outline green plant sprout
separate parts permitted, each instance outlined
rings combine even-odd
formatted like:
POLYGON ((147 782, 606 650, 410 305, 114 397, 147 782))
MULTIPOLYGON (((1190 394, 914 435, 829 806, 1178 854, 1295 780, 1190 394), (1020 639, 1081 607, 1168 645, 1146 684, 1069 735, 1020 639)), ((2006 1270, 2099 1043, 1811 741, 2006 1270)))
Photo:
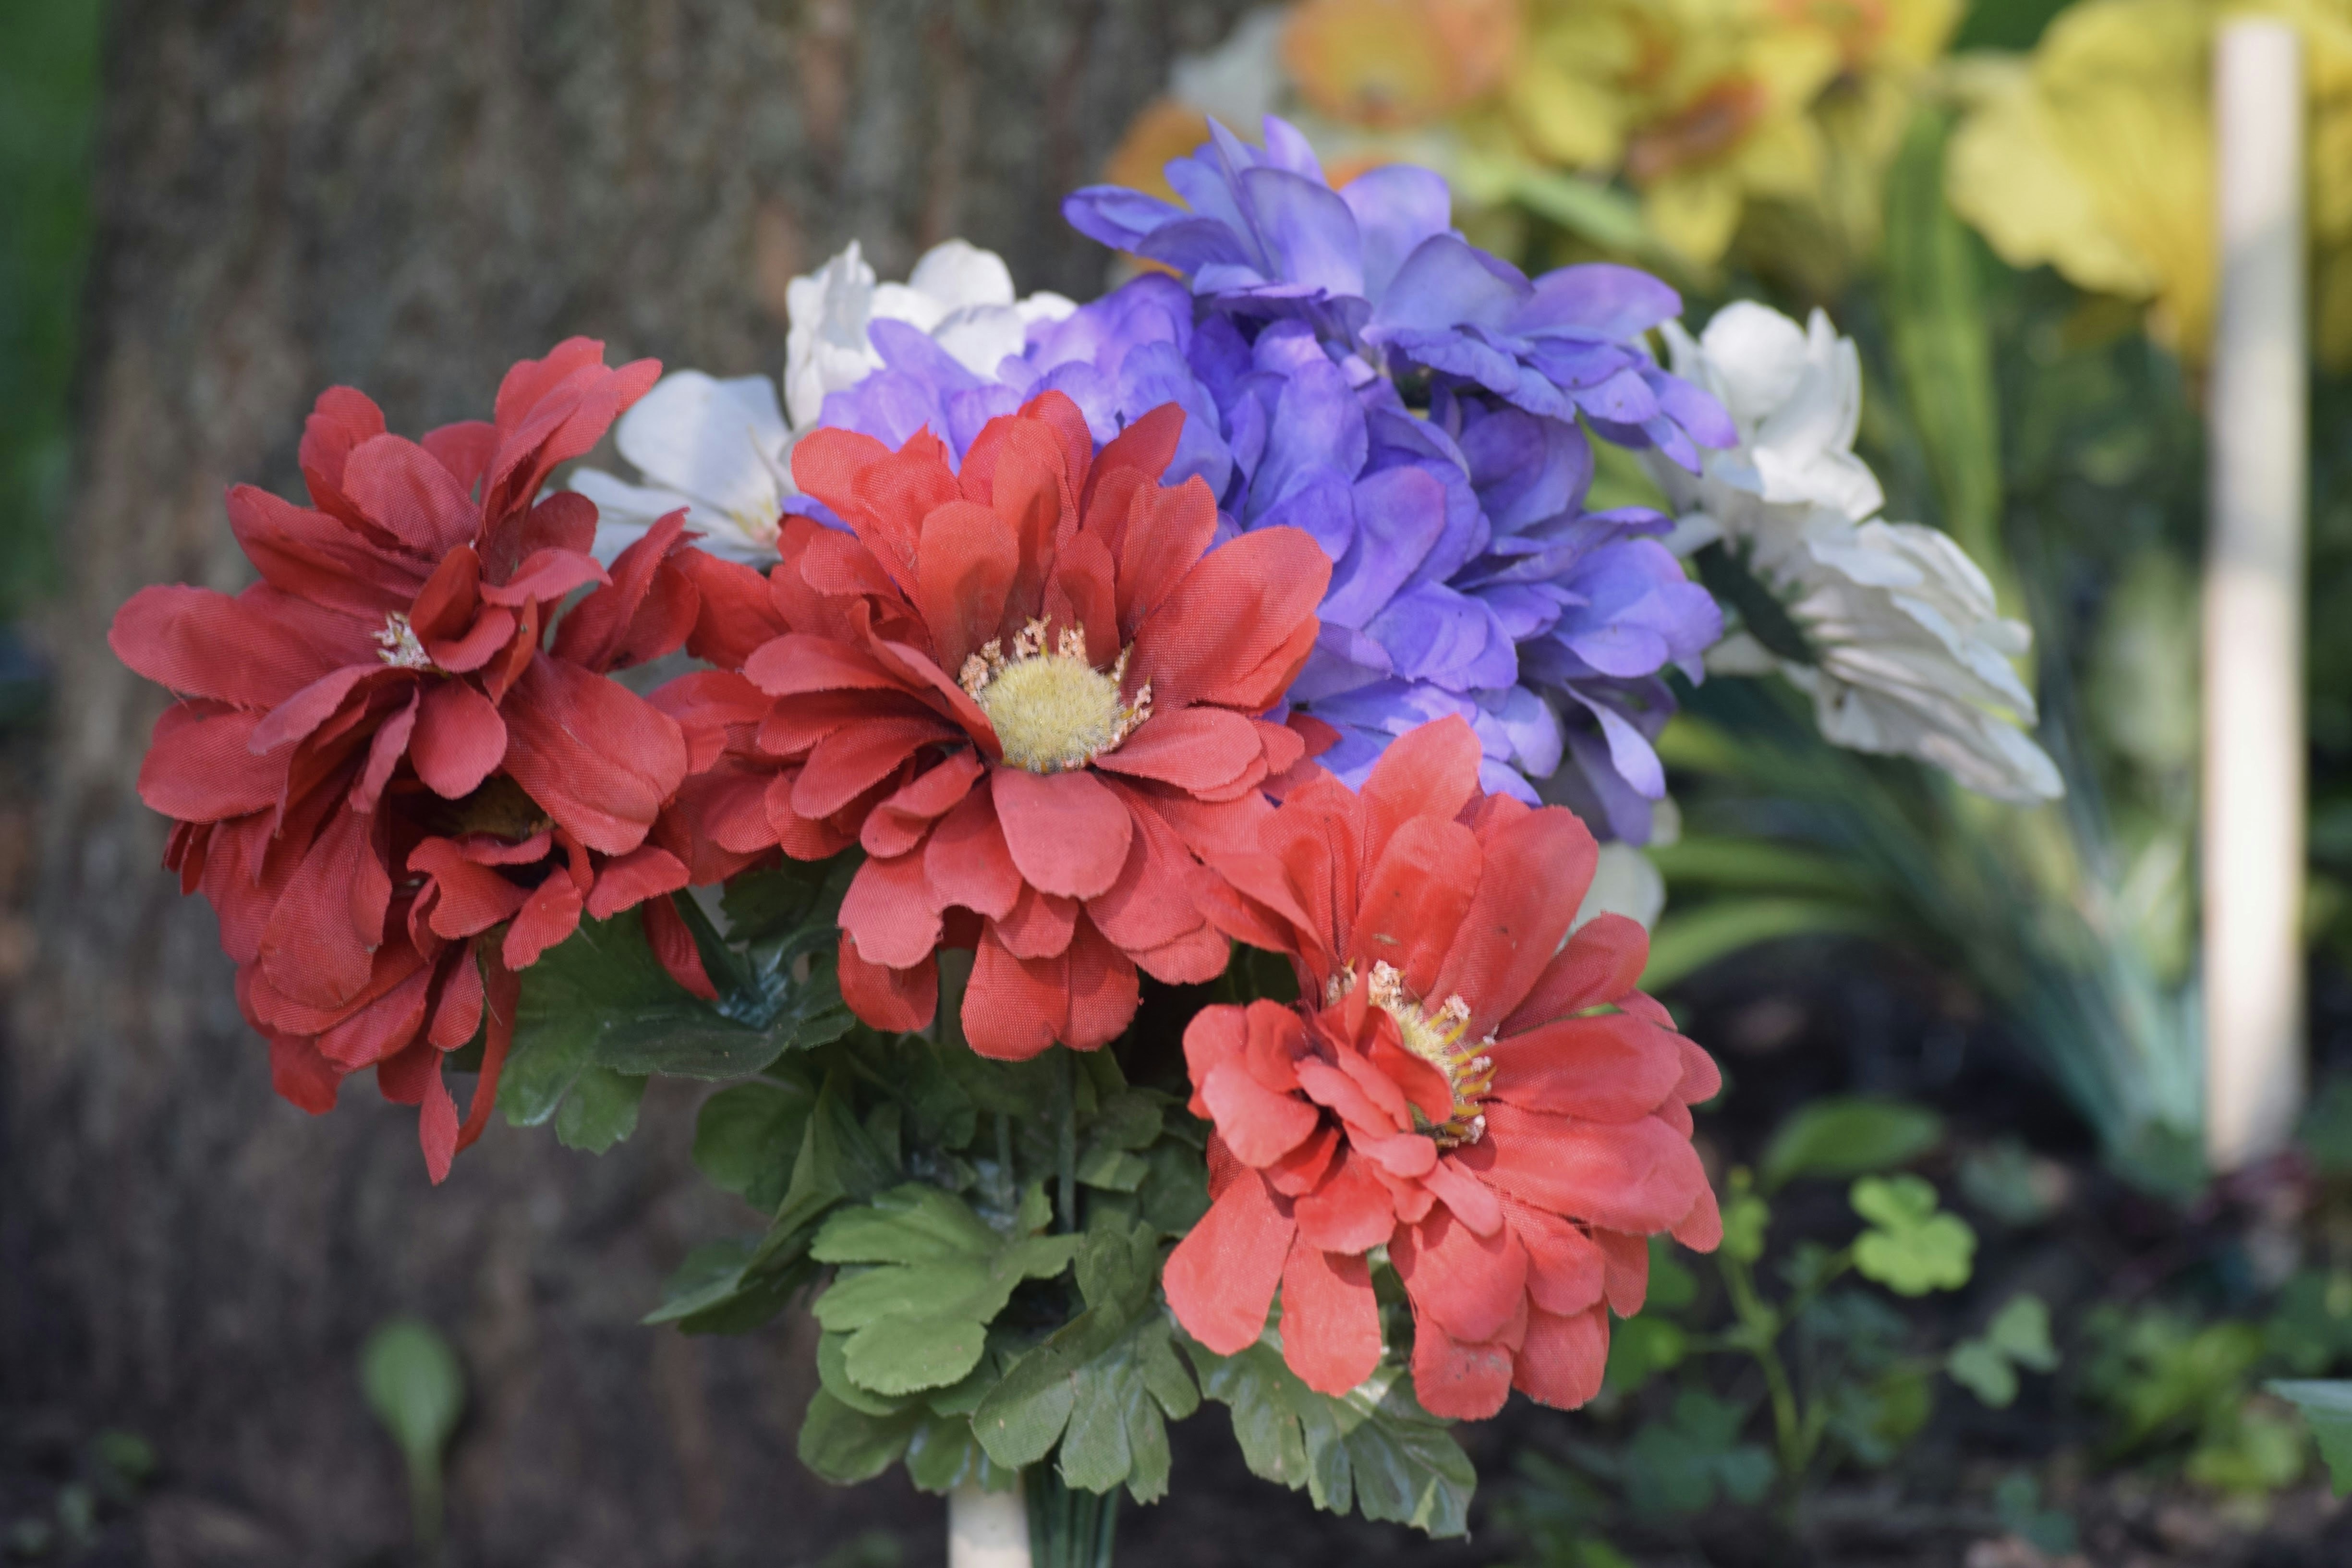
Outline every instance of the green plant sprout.
POLYGON ((395 1318, 382 1324, 368 1336, 360 1356, 362 1386, 370 1407, 400 1448, 407 1471, 415 1536, 421 1552, 430 1559, 440 1551, 443 1522, 443 1455, 462 1413, 466 1393, 462 1367, 446 1339, 429 1324, 413 1318, 395 1318))

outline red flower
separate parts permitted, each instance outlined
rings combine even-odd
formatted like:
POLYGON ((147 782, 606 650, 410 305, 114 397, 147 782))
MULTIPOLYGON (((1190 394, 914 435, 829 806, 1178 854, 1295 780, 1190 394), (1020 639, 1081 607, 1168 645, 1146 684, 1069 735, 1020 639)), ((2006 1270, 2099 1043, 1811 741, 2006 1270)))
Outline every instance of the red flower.
MULTIPOLYGON (((583 910, 602 918, 686 883, 685 866, 645 838, 686 772, 687 748, 675 722, 601 673, 677 647, 695 623, 699 595, 674 562, 682 522, 672 518, 604 571, 591 556, 595 509, 574 493, 534 500, 555 464, 583 454, 658 374, 654 361, 608 369, 599 342, 576 339, 508 373, 492 422, 446 426, 415 443, 387 433, 378 406, 349 387, 324 393, 310 417, 299 455, 314 508, 302 509, 247 485, 227 493, 229 521, 262 580, 234 597, 188 585, 143 589, 118 613, 110 643, 126 664, 182 697, 159 721, 139 779, 142 799, 176 821, 165 863, 215 906, 246 1017, 271 1042, 275 1087, 305 1110, 328 1110, 347 1074, 373 1065, 387 1099, 422 1105, 421 1138, 435 1181, 485 1123, 513 1020, 513 973, 572 931, 583 910), (491 1016, 482 1077, 463 1130, 439 1066, 481 1027, 487 992, 491 1016), (594 583, 592 592, 544 636, 567 595, 594 583)), ((658 946, 691 978, 701 973, 674 909, 645 905, 658 946)))
POLYGON ((1635 985, 1647 956, 1639 924, 1608 914, 1568 935, 1595 866, 1594 840, 1572 813, 1478 794, 1479 743, 1460 719, 1446 719, 1393 743, 1356 795, 1328 778, 1302 786, 1262 826, 1253 852, 1213 860, 1233 891, 1209 910, 1235 939, 1292 955, 1305 998, 1295 1011, 1266 1002, 1204 1009, 1184 1037, 1196 1114, 1211 1119, 1212 1211, 1170 1257, 1164 1288, 1180 1322, 1212 1350, 1231 1354, 1258 1339, 1278 1288, 1285 1360, 1314 1389, 1338 1394, 1370 1375, 1382 1352, 1381 1326, 1365 1254, 1385 1245, 1416 1321, 1412 1372, 1423 1405, 1447 1417, 1491 1415, 1515 1385, 1542 1403, 1574 1407, 1601 1387, 1610 1310, 1636 1311, 1646 1286, 1646 1235, 1662 1231, 1705 1251, 1720 1240, 1720 1217, 1690 1139, 1690 1106, 1717 1092, 1717 1068, 1635 985))
POLYGON ((1142 417, 1097 456, 1075 405, 1051 392, 983 430, 957 473, 936 438, 920 433, 896 455, 866 437, 820 429, 794 447, 795 481, 849 523, 850 534, 789 518, 771 577, 701 562, 705 612, 693 648, 742 673, 692 676, 658 697, 712 764, 682 795, 661 840, 695 864, 698 877, 722 874, 774 848, 812 859, 861 842, 867 855, 841 909, 840 980, 851 1007, 875 1026, 905 1030, 926 1025, 936 1008, 936 952, 943 943, 978 949, 961 1014, 968 1039, 983 1056, 1026 1059, 1057 1041, 1094 1049, 1121 1033, 1138 1005, 1138 968, 1171 982, 1202 981, 1222 971, 1227 945, 1195 907, 1196 852, 1253 844, 1267 781, 1303 759, 1299 734, 1255 717, 1276 704, 1313 645, 1328 560, 1297 530, 1261 530, 1211 552, 1217 511, 1204 484, 1160 487, 1183 418, 1172 405, 1142 417))

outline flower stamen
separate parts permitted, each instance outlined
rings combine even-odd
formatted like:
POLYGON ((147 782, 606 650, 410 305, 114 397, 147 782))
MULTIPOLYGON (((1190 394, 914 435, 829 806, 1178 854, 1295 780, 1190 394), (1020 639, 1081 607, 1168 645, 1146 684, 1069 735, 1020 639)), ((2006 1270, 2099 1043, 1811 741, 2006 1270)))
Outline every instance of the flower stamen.
POLYGON ((406 614, 392 612, 387 615, 385 627, 373 634, 373 638, 380 647, 380 658, 389 667, 412 669, 430 669, 435 668, 431 658, 424 648, 406 614))
POLYGON ((1001 639, 992 638, 962 663, 958 683, 981 707, 996 731, 1006 763, 1034 773, 1051 773, 1083 768, 1098 756, 1117 747, 1151 715, 1151 684, 1144 682, 1130 700, 1121 697, 1130 650, 1123 648, 1108 671, 1096 669, 1089 658, 1084 628, 1066 626, 1048 646, 1048 620, 1042 617, 1028 622, 1013 638, 1009 656, 1001 639))
MULTIPOLYGON (((1494 1083, 1494 1062, 1485 1051, 1496 1042, 1491 1035, 1475 1043, 1464 1040, 1472 1014, 1468 1004, 1458 994, 1447 996, 1433 1014, 1408 994, 1398 970, 1385 962, 1375 962, 1370 980, 1369 999, 1395 1020, 1404 1047, 1444 1074, 1453 1097, 1453 1112, 1444 1121, 1422 1127, 1443 1149, 1479 1142, 1487 1124, 1481 1108, 1494 1083)), ((1426 1121, 1417 1110, 1416 1121, 1426 1121)))

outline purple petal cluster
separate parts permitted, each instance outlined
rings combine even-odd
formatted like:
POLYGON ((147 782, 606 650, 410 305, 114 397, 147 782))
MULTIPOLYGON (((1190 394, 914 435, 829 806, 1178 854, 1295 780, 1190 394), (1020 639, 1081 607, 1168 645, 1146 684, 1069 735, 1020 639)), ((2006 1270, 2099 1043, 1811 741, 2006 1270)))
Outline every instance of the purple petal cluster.
POLYGON ((1584 510, 1594 464, 1587 431, 1696 464, 1696 447, 1730 441, 1730 421, 1707 395, 1655 368, 1639 334, 1679 310, 1672 289, 1627 268, 1574 268, 1532 281, 1452 235, 1445 184, 1426 169, 1380 168, 1333 192, 1294 129, 1270 119, 1264 153, 1224 132, 1169 174, 1191 211, 1115 187, 1077 192, 1065 210, 1081 230, 1183 273, 1140 277, 1060 321, 1033 325, 1024 353, 977 376, 914 329, 877 321, 871 337, 886 368, 824 403, 824 420, 897 445, 928 426, 961 455, 988 420, 1049 389, 1069 395, 1104 443, 1136 416, 1172 400, 1191 416, 1168 479, 1201 477, 1217 496, 1226 533, 1286 524, 1309 532, 1335 562, 1318 646, 1289 697, 1339 735, 1321 762, 1358 784, 1390 741, 1433 719, 1458 713, 1481 735, 1488 790, 1562 800, 1621 837, 1642 842, 1664 779, 1651 742, 1673 710, 1665 667, 1698 675, 1700 655, 1721 633, 1718 609, 1658 541, 1669 520, 1648 510, 1584 510))

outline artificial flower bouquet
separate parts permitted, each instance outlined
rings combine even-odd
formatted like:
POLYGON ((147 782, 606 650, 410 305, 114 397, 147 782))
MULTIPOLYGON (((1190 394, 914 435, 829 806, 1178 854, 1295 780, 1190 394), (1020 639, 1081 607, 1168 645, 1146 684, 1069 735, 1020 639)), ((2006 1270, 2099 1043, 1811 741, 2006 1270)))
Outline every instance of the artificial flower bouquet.
POLYGON ((1852 457, 1852 373, 1827 328, 1745 318, 1690 339, 1667 287, 1630 268, 1580 265, 1531 279, 1454 234, 1443 180, 1391 165, 1333 189, 1297 132, 1269 119, 1262 149, 1225 132, 1167 172, 1184 205, 1106 186, 1071 196, 1070 221, 1147 266, 1094 303, 1017 294, 1000 260, 955 241, 880 287, 855 247, 795 287, 786 385, 622 365, 577 338, 507 374, 488 419, 404 438, 350 388, 320 396, 299 449, 308 506, 240 485, 226 510, 259 581, 241 593, 150 587, 114 623, 117 654, 171 691, 139 787, 173 824, 165 865, 209 900, 280 1094, 323 1112, 352 1073, 411 1105, 435 1182, 499 1111, 591 1151, 629 1135, 650 1074, 726 1081, 700 1109, 696 1163, 766 1223, 692 1254, 649 1321, 748 1332, 803 1300, 823 1329, 801 1457, 841 1482, 901 1464, 926 1490, 1024 1495, 1040 1561, 1103 1561, 1118 1490, 1152 1501, 1170 1485, 1166 1422, 1223 1403, 1250 1468, 1329 1507, 1459 1533, 1473 1477, 1445 1423, 1493 1415, 1511 1392, 1572 1408, 1600 1390, 1612 1317, 1640 1310, 1654 1237, 1711 1249, 1722 1228, 1691 1121, 1720 1078, 1640 984, 1645 930, 1590 894, 1601 858, 1647 839, 1666 782, 1653 741, 1727 631, 1726 609, 1680 557, 1709 548, 1791 599, 1799 645, 1747 655, 1809 684, 1849 743, 1942 759, 1994 792, 2035 793, 2037 752, 2000 708, 2030 709, 1980 575, 1940 536, 1868 521, 1877 488, 1852 457), (1685 511, 1588 508, 1596 439, 1644 452, 1685 511), (577 468, 614 425, 642 483, 577 468))

